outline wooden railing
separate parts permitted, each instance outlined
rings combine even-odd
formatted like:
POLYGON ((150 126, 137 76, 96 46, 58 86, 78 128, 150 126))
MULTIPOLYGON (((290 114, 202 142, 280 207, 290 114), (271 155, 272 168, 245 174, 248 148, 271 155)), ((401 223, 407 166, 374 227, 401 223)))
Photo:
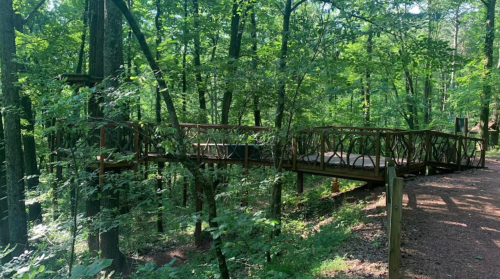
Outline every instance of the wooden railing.
MULTIPOLYGON (((227 160, 243 162, 248 165, 257 162, 262 162, 271 165, 273 157, 272 148, 273 134, 270 128, 263 127, 224 125, 196 124, 180 124, 181 128, 184 134, 188 156, 201 160, 209 160, 218 161, 227 160)), ((148 123, 143 125, 144 133, 148 135, 143 149, 145 154, 157 154, 163 156, 169 156, 175 158, 176 155, 174 133, 173 129, 169 126, 165 124, 148 123)), ((284 153, 284 160, 290 164, 292 155, 290 144, 284 153)))
MULTIPOLYGON (((391 129, 360 127, 344 127, 324 126, 296 132, 290 142, 284 145, 283 155, 284 167, 290 168, 294 171, 315 173, 350 178, 384 181, 386 161, 393 161, 397 175, 423 170, 428 166, 451 168, 459 170, 468 167, 484 167, 484 140, 453 135, 429 130, 415 131, 406 131, 391 129)), ((230 163, 248 165, 273 165, 273 146, 278 135, 268 127, 198 124, 181 124, 188 156, 199 161, 212 162, 233 161, 230 163)), ((123 123, 96 123, 86 125, 87 134, 96 139, 88 142, 99 143, 98 147, 103 150, 109 148, 99 156, 99 160, 108 164, 123 164, 127 160, 131 163, 138 164, 153 157, 164 160, 175 160, 178 152, 173 128, 168 124, 127 122, 123 123)))
POLYGON ((381 130, 360 129, 329 127, 321 127, 298 132, 294 139, 292 148, 296 155, 295 170, 322 173, 336 173, 340 174, 361 172, 371 177, 384 177, 381 173, 381 164, 383 167, 382 147, 382 134, 381 130))

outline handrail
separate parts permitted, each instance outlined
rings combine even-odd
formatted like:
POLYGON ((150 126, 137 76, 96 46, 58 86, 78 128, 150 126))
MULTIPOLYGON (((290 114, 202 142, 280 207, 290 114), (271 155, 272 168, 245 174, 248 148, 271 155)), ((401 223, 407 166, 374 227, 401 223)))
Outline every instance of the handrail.
MULTIPOLYGON (((350 172, 357 172, 360 178, 366 177, 372 179, 382 180, 385 174, 383 169, 386 160, 394 161, 396 172, 401 173, 420 171, 427 166, 455 168, 459 170, 463 167, 484 167, 484 139, 457 136, 430 130, 407 131, 395 129, 366 127, 324 126, 296 131, 285 149, 286 162, 293 171, 308 171, 328 175, 341 175, 350 172)), ((262 161, 264 165, 273 161, 273 151, 272 147, 273 129, 268 127, 206 124, 181 123, 180 126, 186 136, 188 153, 198 160, 224 160, 231 159, 246 164, 260 164, 254 161, 262 161)), ((138 133, 138 137, 122 147, 125 151, 136 153, 133 163, 142 163, 150 153, 175 159, 175 139, 170 123, 138 122, 108 122, 104 119, 84 124, 95 129, 117 127, 124 129, 117 132, 122 137, 117 142, 126 140, 126 137, 135 137, 130 133, 138 133), (172 142, 165 145, 161 142, 172 142)), ((67 127, 72 125, 64 120, 57 120, 67 127)))

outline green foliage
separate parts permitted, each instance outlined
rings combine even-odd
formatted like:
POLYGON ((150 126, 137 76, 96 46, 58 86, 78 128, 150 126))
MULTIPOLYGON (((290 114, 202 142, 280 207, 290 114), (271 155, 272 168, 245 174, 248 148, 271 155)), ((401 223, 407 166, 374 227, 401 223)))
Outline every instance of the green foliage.
POLYGON ((148 263, 141 265, 136 266, 136 271, 131 278, 141 279, 139 278, 156 279, 180 278, 178 273, 177 268, 173 266, 176 261, 175 257, 172 261, 158 268, 155 263, 148 263))
MULTIPOLYGON (((71 276, 70 279, 87 278, 92 278, 98 274, 100 272, 111 265, 113 260, 109 259, 105 259, 101 260, 95 259, 93 263, 87 266, 80 265, 76 265, 71 272, 71 276)), ((109 274, 107 278, 111 276, 113 274, 109 274)))
MULTIPOLYGON (((162 29, 155 30, 156 1, 133 1, 132 10, 150 46, 160 53, 159 63, 176 107, 186 107, 179 116, 181 122, 198 122, 201 115, 208 115, 208 122, 214 124, 220 121, 222 95, 229 89, 234 90, 230 116, 230 124, 254 125, 254 109, 260 109, 263 126, 275 126, 278 85, 285 84, 285 129, 259 136, 239 131, 229 137, 218 132, 205 135, 221 142, 253 143, 257 141, 272 145, 279 141, 286 141, 294 131, 317 125, 363 126, 364 99, 369 87, 371 126, 409 128, 411 115, 415 129, 451 130, 455 116, 468 116, 471 124, 477 121, 482 100, 480 96, 484 84, 491 84, 495 93, 500 86, 496 71, 485 78, 483 52, 484 29, 482 4, 448 1, 436 3, 399 1, 338 1, 332 4, 309 1, 302 2, 292 13, 287 56, 280 60, 284 1, 243 1, 240 7, 242 47, 239 61, 229 61, 228 53, 232 1, 199 0, 199 26, 195 29, 191 0, 186 15, 182 1, 160 1, 162 29), (201 67, 194 67, 194 34, 200 35, 201 67), (450 48, 454 31, 456 11, 458 15, 460 45, 454 50, 450 48), (206 91, 207 111, 199 109, 199 86, 206 91), (423 100, 426 77, 431 82, 430 100, 423 100), (423 112, 427 108, 430 112, 430 121, 423 124, 423 112), (251 28, 250 13, 255 13, 256 31, 251 28), (187 89, 182 91, 182 72, 186 73, 187 89), (451 71, 455 78, 454 88, 450 87, 451 71), (372 35, 372 50, 368 51, 369 35, 372 35), (195 72, 203 78, 199 85, 195 78, 195 72), (158 36, 163 40, 158 46, 153 46, 158 36), (282 62, 287 62, 284 71, 277 67, 282 62), (421 13, 411 12, 418 5, 421 13), (238 66, 234 72, 228 71, 231 66, 238 66), (184 66, 182 53, 187 54, 184 66)), ((170 162, 162 171, 162 178, 157 177, 157 167, 122 172, 118 175, 104 174, 102 190, 117 191, 120 196, 121 208, 105 209, 91 219, 83 216, 86 201, 99 190, 88 182, 97 179, 97 171, 85 171, 101 153, 113 154, 115 160, 131 161, 135 155, 110 148, 98 148, 92 138, 100 127, 125 114, 132 121, 155 121, 156 84, 136 41, 128 38, 128 28, 124 28, 125 61, 119 87, 104 89, 100 86, 75 88, 54 77, 75 71, 83 31, 84 1, 52 0, 43 5, 16 35, 19 87, 21 95, 32 99, 36 122, 34 134, 40 171, 40 185, 27 191, 27 203, 41 202, 45 215, 43 224, 33 225, 30 230, 30 252, 0 267, 0 277, 29 278, 68 278, 67 264, 72 240, 72 198, 75 192, 81 196, 77 209, 76 262, 71 278, 92 277, 110 264, 109 260, 88 262, 85 241, 89 233, 120 227, 120 247, 127 257, 140 257, 160 246, 185 248, 191 245, 195 222, 201 220, 207 228, 206 205, 201 215, 195 213, 194 200, 196 194, 192 175, 179 164, 170 162), (96 92, 102 93, 104 119, 91 119, 88 114, 88 99, 96 92), (52 137, 61 130, 67 144, 58 150, 51 150, 52 137), (156 232, 157 215, 163 213, 164 234, 156 232), (186 207, 181 206, 185 178, 189 202, 186 207), (63 167, 62 180, 50 170, 59 166, 63 167), (157 179, 163 179, 163 190, 157 189, 157 179)), ((270 168, 250 168, 248 176, 240 165, 206 167, 203 173, 217 187, 218 229, 205 229, 204 233, 221 237, 229 268, 236 278, 316 278, 344 269, 343 257, 336 255, 336 248, 349 236, 349 228, 363 219, 361 212, 362 203, 341 207, 331 198, 331 178, 306 177, 308 188, 302 196, 296 196, 294 175, 290 172, 279 173, 270 168), (271 187, 279 178, 283 183, 281 236, 271 239, 270 234, 278 224, 268 218, 271 187), (241 206, 246 199, 249 206, 241 206)), ((214 251, 189 254, 189 263, 174 266, 174 261, 159 267, 152 263, 139 264, 131 274, 136 278, 217 278, 218 268, 214 251)), ((21 0, 13 1, 18 13, 25 18, 40 1, 21 0)), ((173 141, 162 139, 156 147, 174 155, 178 147, 173 141)), ((358 186, 356 181, 340 180, 341 192, 358 186)), ((159 135, 173 135, 173 128, 165 126, 154 131, 159 135)), ((89 67, 88 42, 84 46, 84 72, 89 67)), ((167 112, 162 108, 162 118, 167 121, 167 112)), ((487 156, 497 156, 498 152, 491 150, 487 156)))

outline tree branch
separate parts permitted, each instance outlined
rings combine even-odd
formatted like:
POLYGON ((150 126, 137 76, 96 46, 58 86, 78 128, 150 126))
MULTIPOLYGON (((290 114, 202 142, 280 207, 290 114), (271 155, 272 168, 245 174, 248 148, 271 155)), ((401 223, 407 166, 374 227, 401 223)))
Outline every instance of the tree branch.
POLYGON ((391 35, 396 38, 400 38, 401 40, 401 36, 388 30, 388 28, 383 26, 379 24, 374 21, 373 20, 361 15, 358 15, 350 11, 345 10, 345 8, 341 7, 334 2, 335 1, 327 0, 320 0, 320 2, 327 3, 331 4, 332 6, 333 7, 343 12, 350 17, 362 20, 369 23, 378 28, 385 33, 391 35))
POLYGON ((297 7, 298 9, 298 6, 305 2, 306 2, 306 0, 302 0, 300 1, 293 6, 291 10, 292 13, 297 7))
POLYGON ((27 22, 32 19, 33 16, 37 13, 39 9, 46 1, 47 0, 41 0, 30 13, 29 13, 27 17, 23 19, 23 24, 29 23, 27 22))

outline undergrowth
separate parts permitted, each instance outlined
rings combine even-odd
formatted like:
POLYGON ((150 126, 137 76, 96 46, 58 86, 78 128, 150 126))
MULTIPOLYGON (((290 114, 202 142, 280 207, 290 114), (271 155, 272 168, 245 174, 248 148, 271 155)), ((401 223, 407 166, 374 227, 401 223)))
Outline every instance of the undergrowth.
MULTIPOLYGON (((363 202, 341 205, 331 197, 331 179, 314 176, 305 176, 306 191, 299 197, 295 191, 295 174, 287 173, 281 178, 283 182, 283 216, 280 236, 269 237, 278 224, 267 218, 269 196, 275 174, 267 168, 252 168, 252 176, 244 175, 242 168, 235 166, 212 173, 214 181, 224 181, 217 188, 218 217, 219 229, 214 231, 207 230, 206 211, 200 216, 195 213, 193 198, 195 194, 193 185, 189 183, 189 201, 187 207, 182 207, 180 194, 186 174, 174 165, 166 175, 170 180, 162 192, 163 200, 160 207, 156 198, 154 168, 150 169, 150 179, 140 182, 126 181, 127 189, 122 202, 128 206, 112 224, 120 226, 120 248, 130 262, 134 263, 130 271, 115 271, 115 278, 218 278, 219 272, 217 260, 213 250, 209 249, 204 252, 193 248, 193 237, 194 225, 198 219, 203 220, 203 240, 207 247, 211 246, 211 234, 221 235, 223 243, 222 247, 232 278, 320 278, 342 273, 346 268, 344 256, 336 252, 345 240, 352 236, 350 232, 352 226, 364 221, 362 212, 363 202), (186 261, 179 265, 176 258, 162 266, 146 261, 144 256, 175 249, 184 250, 186 261), (163 211, 164 234, 156 231, 157 208, 163 211), (242 199, 248 199, 249 206, 241 207, 242 199)), ((106 260, 97 260, 89 257, 85 243, 88 232, 84 216, 79 214, 75 265, 71 274, 68 270, 69 254, 71 239, 70 230, 72 223, 70 215, 63 212, 57 221, 47 221, 42 225, 33 226, 30 232, 32 251, 0 267, 0 278, 93 278, 111 263, 106 260)), ((341 190, 353 189, 361 183, 340 179, 341 190)), ((107 278, 108 274, 100 277, 107 278)))

